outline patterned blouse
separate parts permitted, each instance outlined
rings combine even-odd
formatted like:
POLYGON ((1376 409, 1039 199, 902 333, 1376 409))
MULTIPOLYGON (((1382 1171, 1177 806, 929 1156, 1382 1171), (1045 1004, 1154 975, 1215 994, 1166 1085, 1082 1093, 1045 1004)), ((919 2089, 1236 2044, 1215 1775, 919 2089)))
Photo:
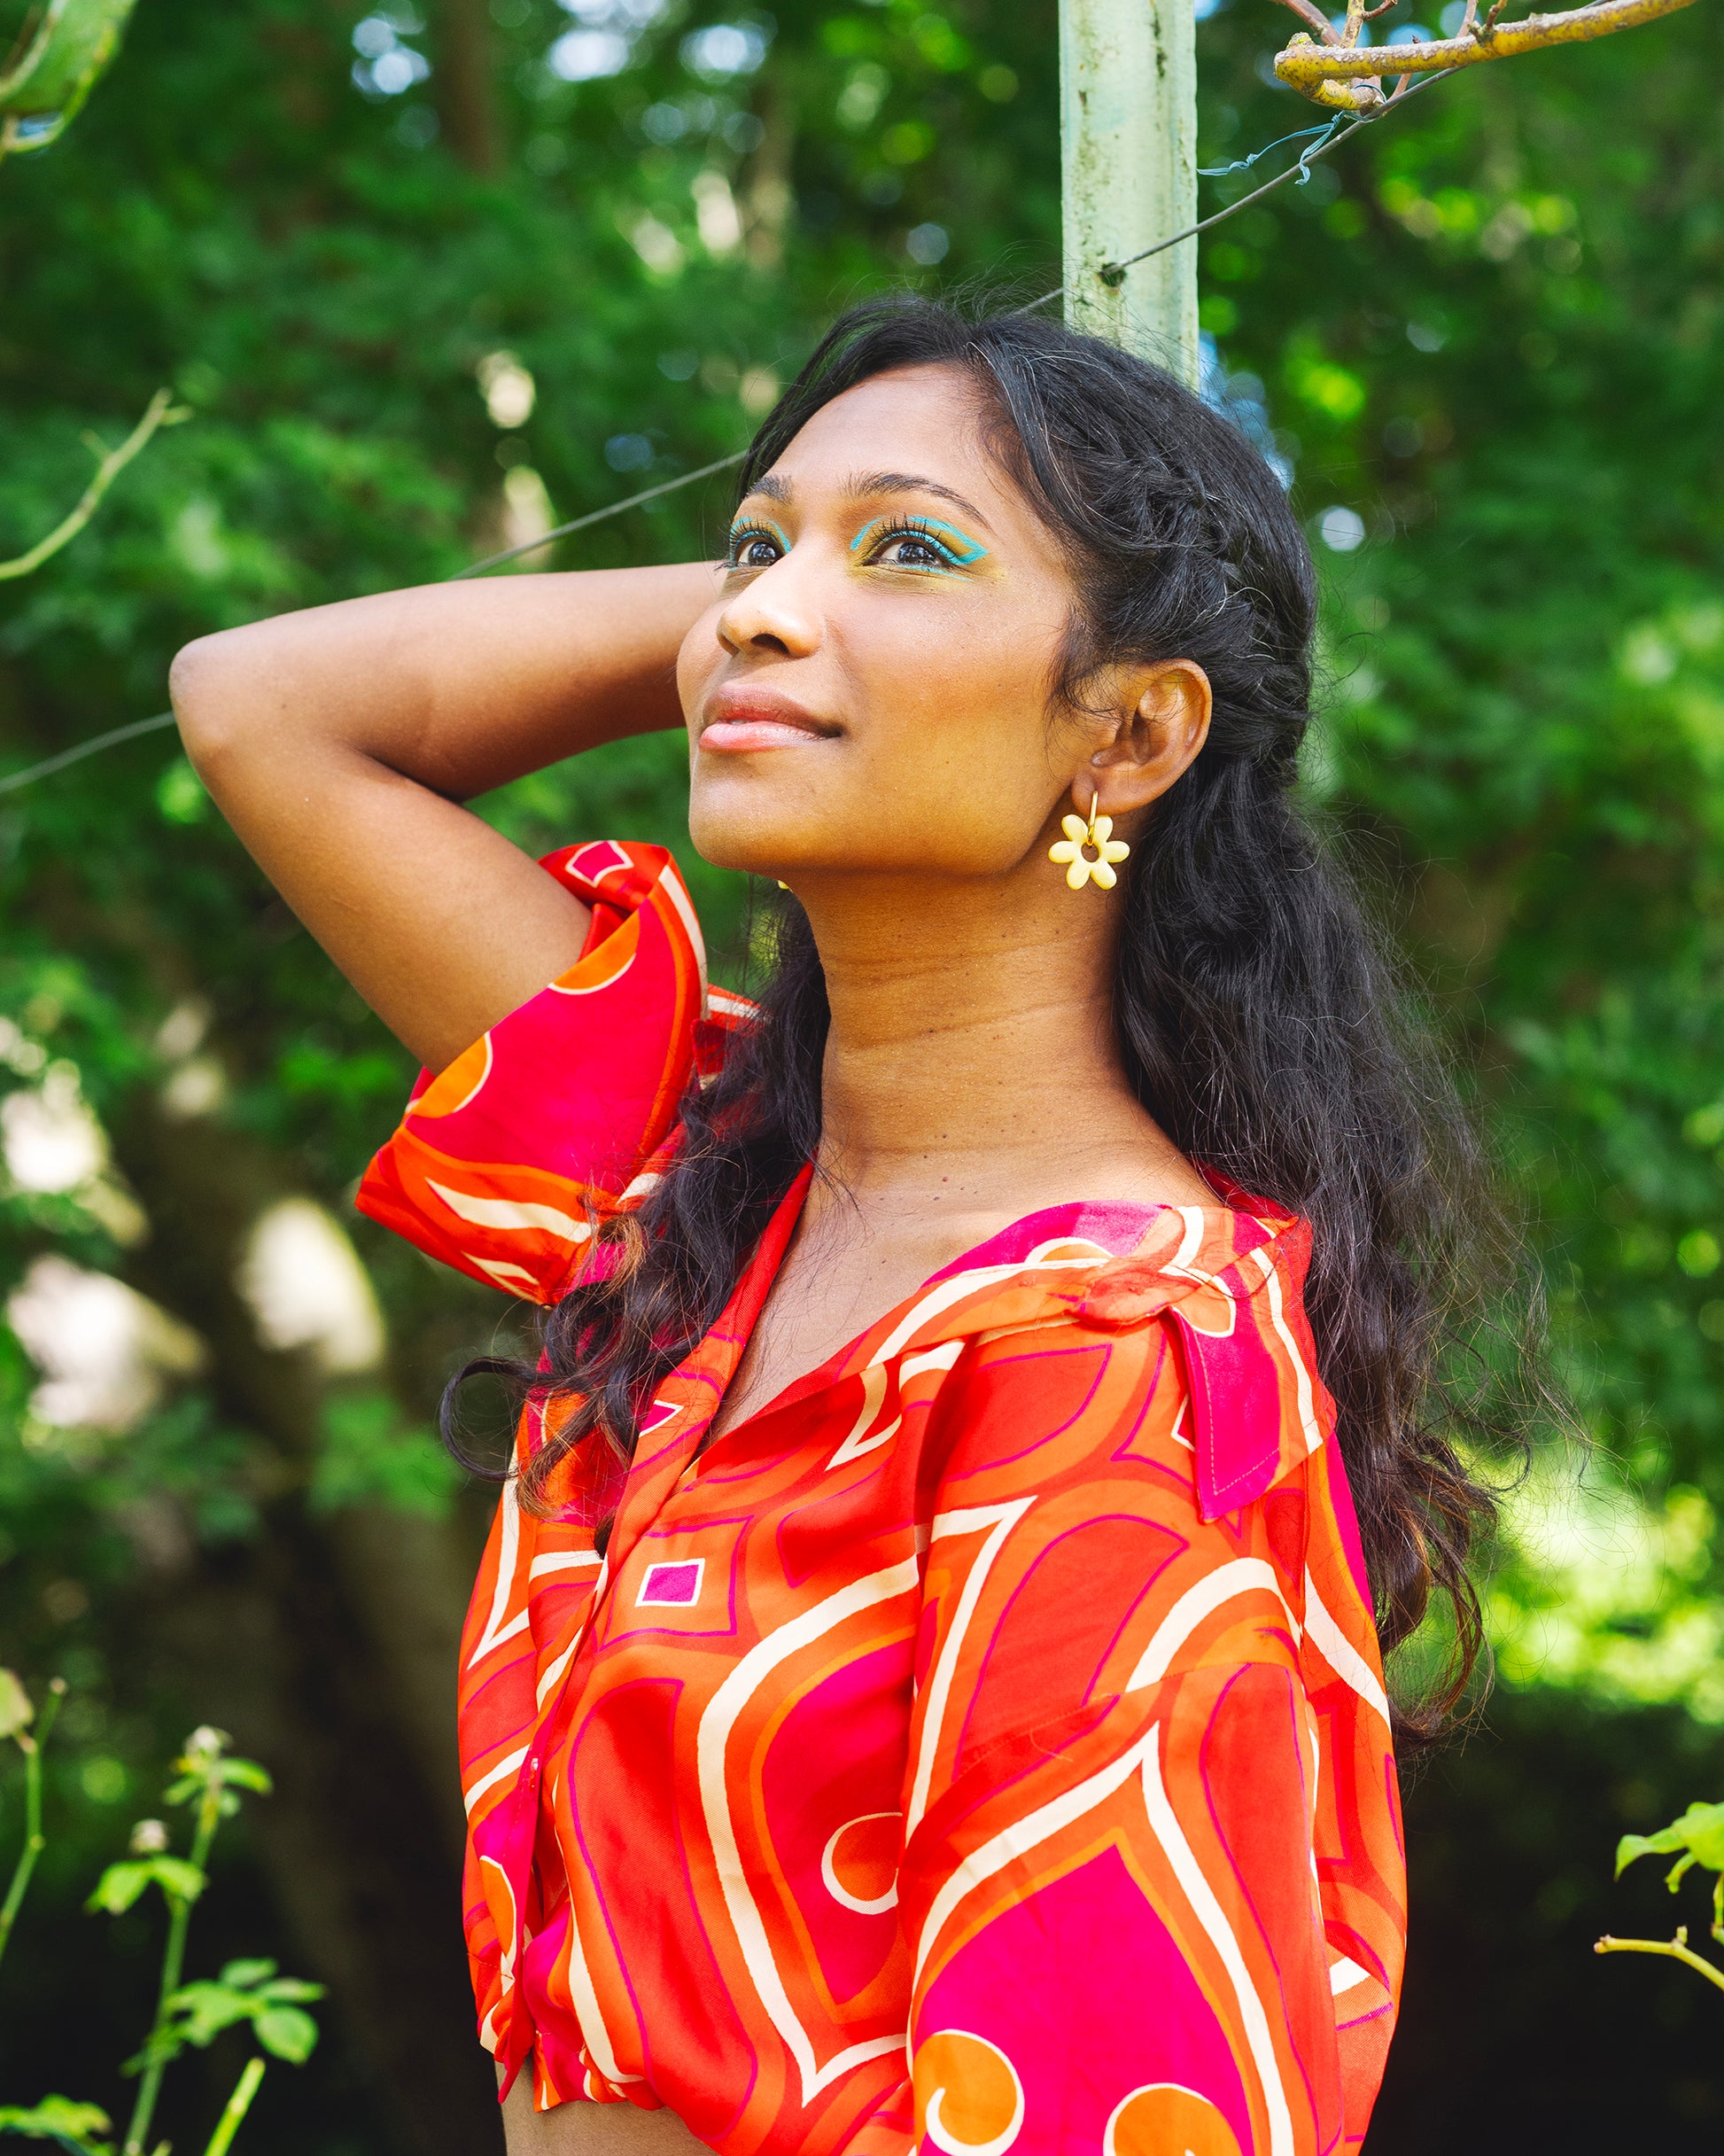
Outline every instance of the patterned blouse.
MULTIPOLYGON (((1207 1209, 1072 1203, 1031 1215, 953 1263, 827 1363, 702 1449, 795 1227, 807 1176, 785 1198, 718 1325, 661 1389, 625 1476, 594 1439, 559 1470, 554 1521, 526 1515, 506 1485, 472 1602, 461 1659, 461 1754, 470 1831, 464 1913, 482 2038, 509 2078, 526 2065, 539 2109, 577 2098, 671 2109, 721 2156, 1314 2156, 1358 2146, 1382 2073, 1403 1961, 1403 1864, 1386 1704, 1357 1531, 1301 1297, 1308 1231, 1253 1200, 1207 1209), (602 1561, 593 1530, 621 1502, 602 1561)), ((450 1265, 543 1304, 568 1289, 601 1217, 649 1189, 688 1083, 713 1070, 749 1005, 707 987, 697 920, 666 852, 602 842, 552 854, 543 865, 595 909, 586 954, 416 1094, 362 1185, 361 1207, 450 1265)), ((519 1457, 542 1436, 529 1409, 519 1457)))

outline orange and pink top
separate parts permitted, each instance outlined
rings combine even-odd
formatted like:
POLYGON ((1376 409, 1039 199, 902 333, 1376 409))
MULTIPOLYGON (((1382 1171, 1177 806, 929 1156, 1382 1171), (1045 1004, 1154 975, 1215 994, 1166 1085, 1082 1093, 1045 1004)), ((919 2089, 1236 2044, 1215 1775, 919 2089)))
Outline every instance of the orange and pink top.
MULTIPOLYGON (((703 1446, 796 1225, 807 1176, 784 1199, 717 1326, 659 1390, 625 1475, 594 1438, 559 1469, 554 1520, 527 1515, 505 1486, 461 1650, 460 1745, 470 1829, 464 1912, 482 2039, 510 2077, 527 2064, 540 2109, 576 2098, 671 2109, 722 2156, 1324 2156, 1360 2144, 1383 2070, 1403 1964, 1405 1881, 1387 1706, 1359 1539, 1301 1299, 1306 1226, 1250 1199, 1206 1209, 1076 1202, 1033 1214, 957 1261, 776 1400, 703 1446), (602 1560, 594 1527, 620 1504, 602 1560)), ((672 1147, 684 1089, 716 1068, 750 1007, 707 986, 698 922, 670 856, 648 845, 593 843, 543 864, 595 909, 583 958, 416 1094, 363 1182, 361 1207, 441 1260, 534 1302, 552 1304, 579 1273, 598 1219, 640 1200, 672 1147)), ((542 1439, 529 1409, 519 1456, 542 1439)))

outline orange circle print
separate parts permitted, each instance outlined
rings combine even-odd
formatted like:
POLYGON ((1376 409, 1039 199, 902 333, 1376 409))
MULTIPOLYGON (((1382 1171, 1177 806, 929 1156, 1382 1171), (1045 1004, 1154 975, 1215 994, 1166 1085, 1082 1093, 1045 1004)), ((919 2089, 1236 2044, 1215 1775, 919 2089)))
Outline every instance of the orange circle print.
POLYGON ((1176 2083, 1147 2085, 1133 2091, 1116 2107, 1104 2136, 1103 2156, 1242 2156, 1237 2137, 1221 2111, 1208 2099, 1176 2083))
POLYGON ((1003 2156, 1015 2140, 1023 2120, 1023 2090, 1009 2059, 990 2042, 961 2029, 939 2030, 916 2047, 913 2078, 918 2130, 947 2156, 1003 2156))

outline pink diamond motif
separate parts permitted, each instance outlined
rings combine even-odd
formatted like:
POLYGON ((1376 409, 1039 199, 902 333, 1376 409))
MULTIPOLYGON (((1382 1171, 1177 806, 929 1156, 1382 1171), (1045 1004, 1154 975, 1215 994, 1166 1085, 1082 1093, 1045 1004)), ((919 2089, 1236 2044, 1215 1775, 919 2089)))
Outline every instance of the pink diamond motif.
POLYGON ((636 1607, 687 1607, 698 1601, 704 1567, 704 1559, 656 1562, 648 1568, 634 1601, 636 1607))

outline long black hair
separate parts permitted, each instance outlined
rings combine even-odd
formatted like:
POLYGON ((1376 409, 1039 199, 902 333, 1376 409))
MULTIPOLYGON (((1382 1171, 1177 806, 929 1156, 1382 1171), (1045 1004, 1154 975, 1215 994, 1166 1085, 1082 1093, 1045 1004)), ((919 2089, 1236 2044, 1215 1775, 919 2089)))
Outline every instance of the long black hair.
MULTIPOLYGON (((1409 1736, 1433 1730, 1462 1692, 1482 1647, 1479 1611, 1467 1560, 1494 1507, 1456 1448, 1504 1434, 1481 1386, 1444 1382, 1445 1351, 1465 1337, 1501 1249, 1479 1143, 1355 894, 1296 800, 1298 752, 1309 723, 1316 580, 1306 541, 1274 472, 1233 424, 1162 371, 1102 341, 1022 313, 971 318, 950 306, 902 298, 867 302, 840 319, 762 426, 740 476, 744 496, 818 409, 850 387, 894 368, 960 367, 978 392, 989 445, 1064 549, 1077 594, 1055 681, 1052 711, 1081 707, 1086 682, 1108 664, 1186 657, 1203 667, 1214 689, 1214 719, 1205 748, 1159 804, 1130 864, 1113 1000, 1119 1047, 1138 1098, 1175 1144, 1204 1169, 1309 1219, 1314 1235, 1307 1305, 1355 1502, 1386 1649, 1416 1631, 1436 1590, 1453 1614, 1448 1668, 1402 1720, 1409 1736)), ((770 902, 770 962, 759 1013, 711 1087, 688 1091, 676 1162, 637 1211, 601 1229, 605 1257, 543 1319, 544 1365, 476 1364, 556 1407, 519 1483, 523 1503, 543 1509, 552 1473, 573 1447, 596 1436, 627 1458, 654 1390, 715 1322, 773 1211, 819 1147, 828 1005, 819 957, 803 909, 788 897, 770 902)))

